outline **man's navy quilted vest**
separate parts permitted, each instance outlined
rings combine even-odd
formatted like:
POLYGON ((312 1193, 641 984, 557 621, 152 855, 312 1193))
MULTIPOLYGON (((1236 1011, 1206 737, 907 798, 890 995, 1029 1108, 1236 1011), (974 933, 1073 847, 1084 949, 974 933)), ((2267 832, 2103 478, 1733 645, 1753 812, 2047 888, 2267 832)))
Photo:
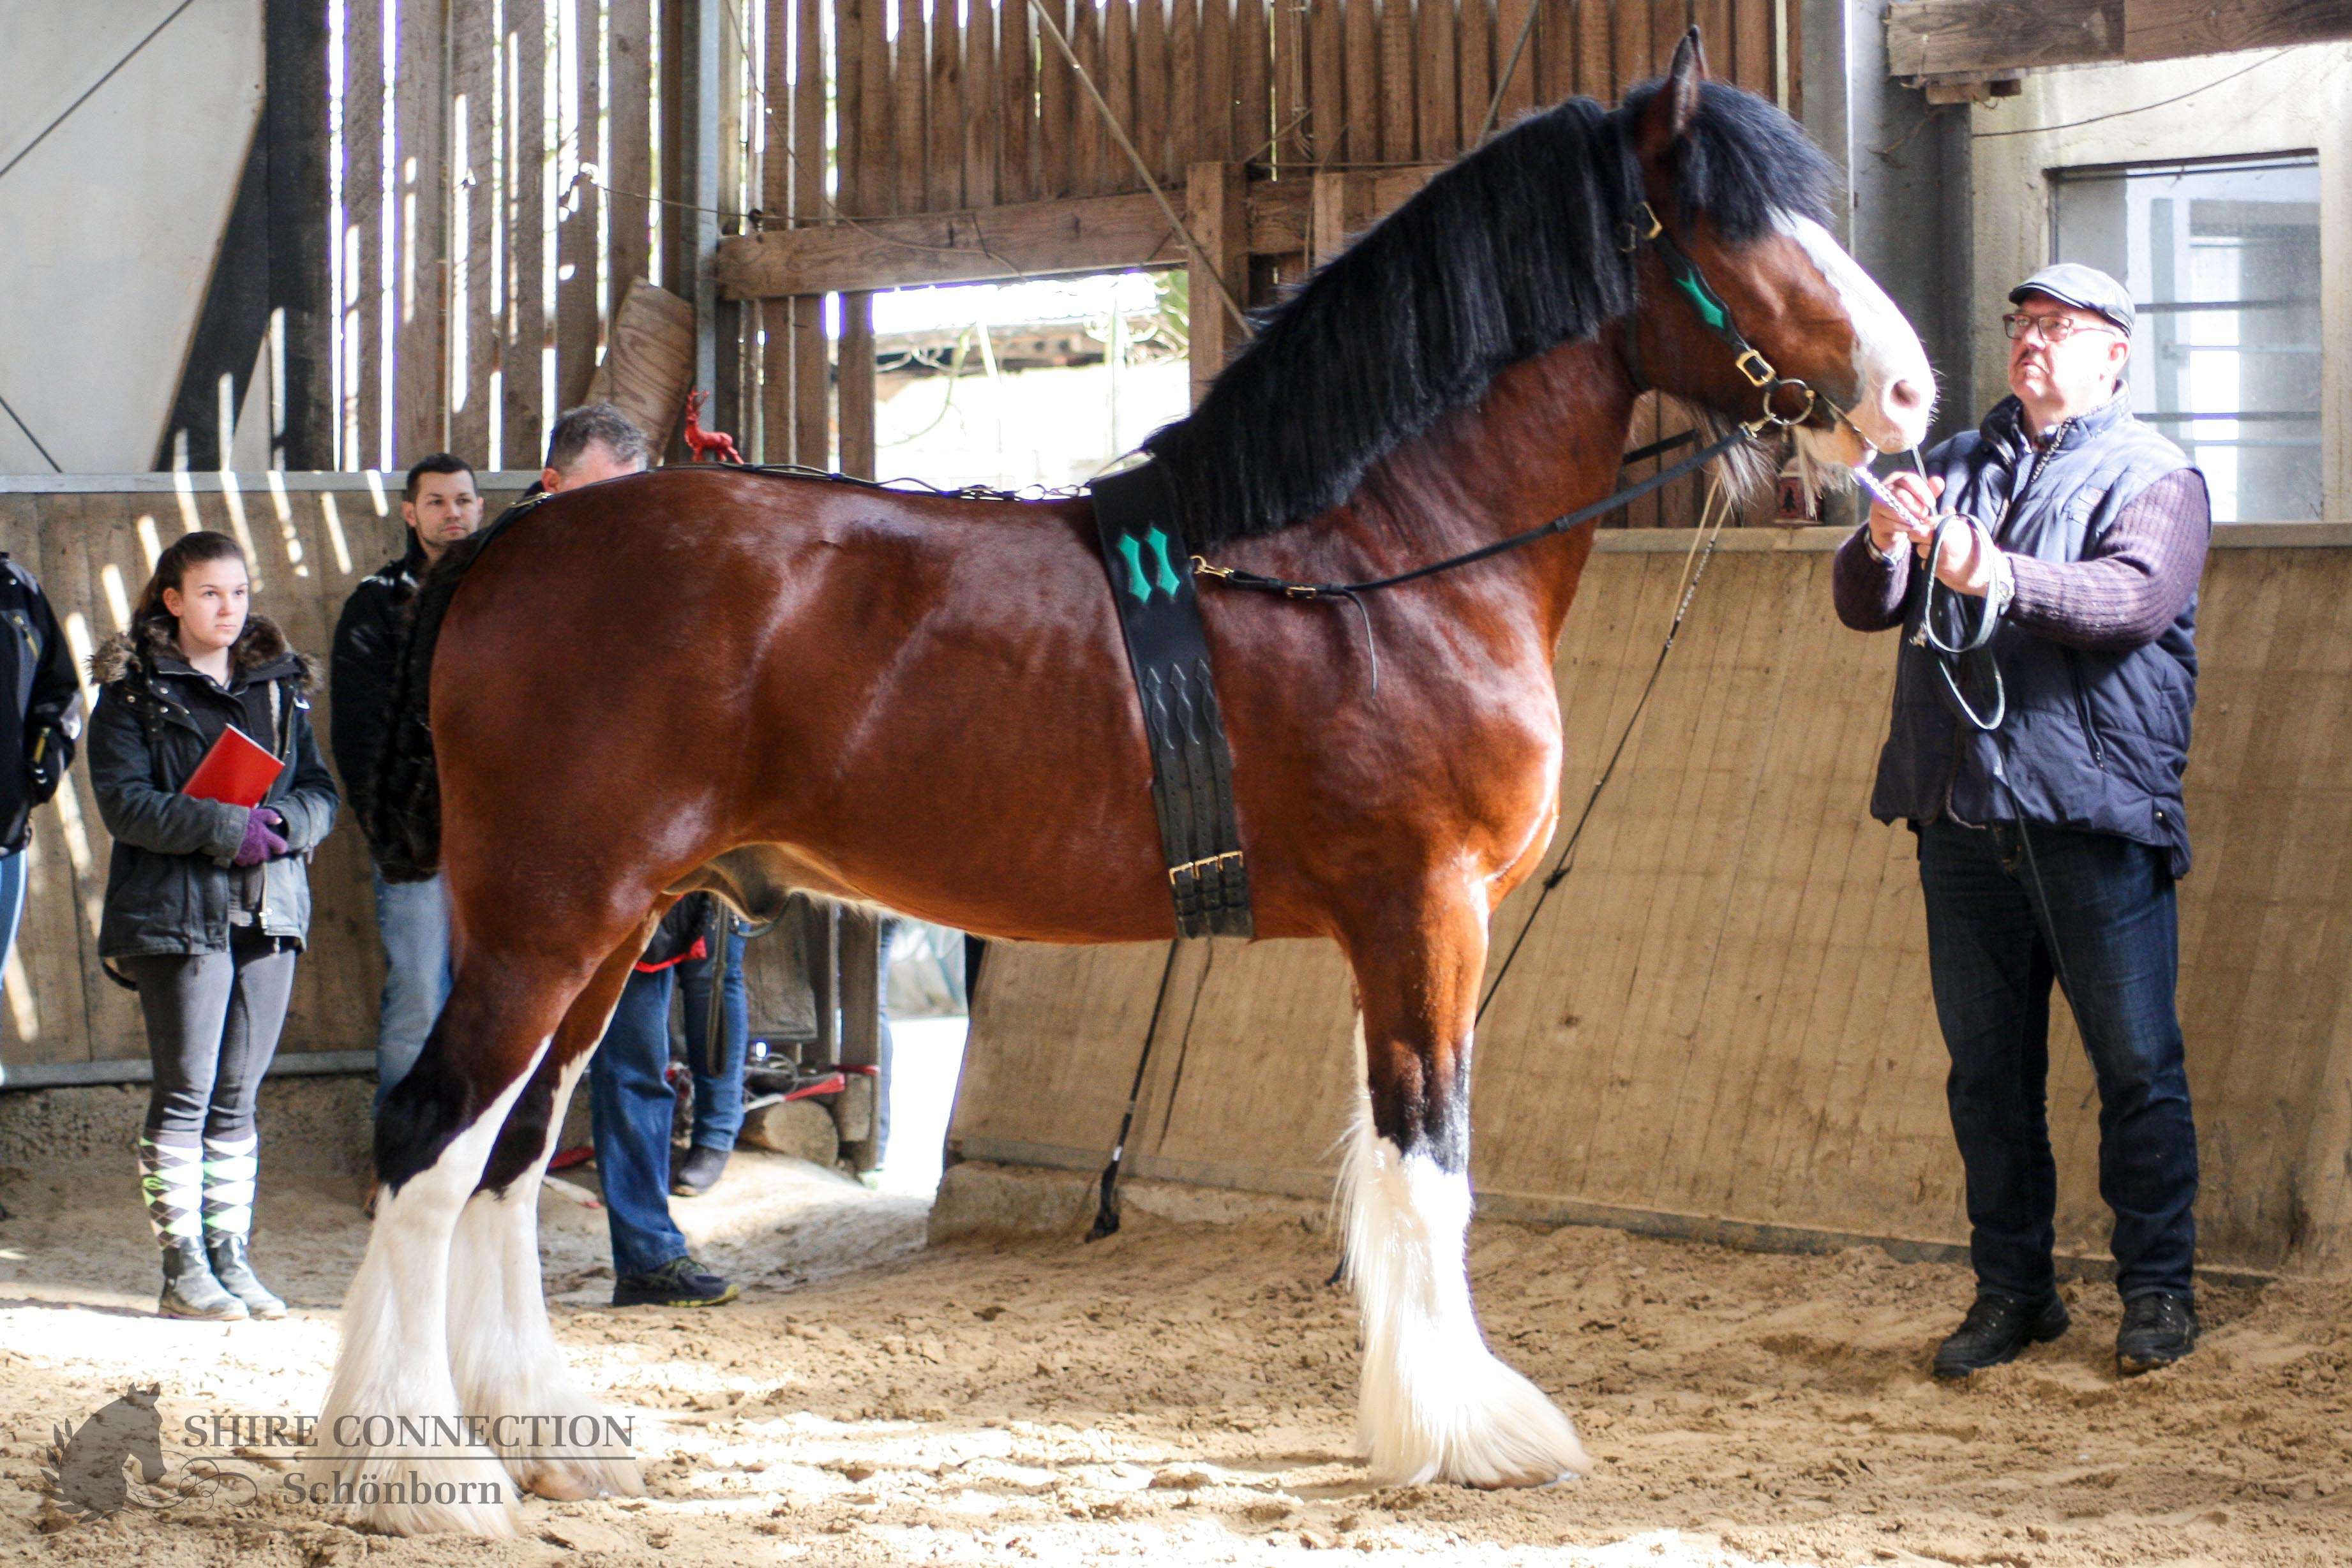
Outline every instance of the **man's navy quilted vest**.
MULTIPOLYGON (((2006 685, 2008 715, 1999 737, 2009 788, 1995 779, 1995 740, 1961 723, 1946 704, 1930 653, 1915 643, 1928 574, 1912 571, 1888 741, 1883 750, 1871 808, 1878 821, 1925 823, 1946 814, 1968 825, 2015 820, 2109 833, 2168 849, 2174 876, 2185 874, 2190 859, 2180 784, 2190 737, 2197 666, 2193 640, 2196 595, 2154 643, 2121 652, 2076 649, 2004 621, 1989 645, 2006 685)), ((2063 424, 2051 446, 2036 452, 2014 396, 1996 404, 1977 432, 1952 437, 1926 456, 1927 471, 1946 480, 1941 505, 1983 522, 2004 550, 2055 562, 2081 560, 2124 507, 2157 480, 2191 465, 2175 444, 2134 419, 2120 393, 2101 408, 2063 424)))

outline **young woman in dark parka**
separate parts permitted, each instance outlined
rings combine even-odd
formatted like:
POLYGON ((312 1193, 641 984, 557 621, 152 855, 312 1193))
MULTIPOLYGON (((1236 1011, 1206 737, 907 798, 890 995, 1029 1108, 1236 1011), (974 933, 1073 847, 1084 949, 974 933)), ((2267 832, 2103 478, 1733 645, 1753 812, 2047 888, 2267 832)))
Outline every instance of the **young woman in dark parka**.
POLYGON ((163 1315, 217 1320, 282 1316, 286 1306, 256 1278, 247 1256, 257 1164, 256 1109, 260 1083, 277 1045, 310 916, 307 857, 332 828, 339 799, 309 724, 309 665, 268 618, 249 614, 247 565, 235 539, 209 531, 188 534, 167 549, 138 600, 129 634, 109 640, 91 660, 102 689, 89 732, 89 773, 102 818, 113 839, 99 949, 109 974, 139 990, 155 1073, 140 1155, 143 1189, 163 1260, 163 1315), (232 724, 284 760, 262 804, 251 809, 180 792, 208 749, 232 724))

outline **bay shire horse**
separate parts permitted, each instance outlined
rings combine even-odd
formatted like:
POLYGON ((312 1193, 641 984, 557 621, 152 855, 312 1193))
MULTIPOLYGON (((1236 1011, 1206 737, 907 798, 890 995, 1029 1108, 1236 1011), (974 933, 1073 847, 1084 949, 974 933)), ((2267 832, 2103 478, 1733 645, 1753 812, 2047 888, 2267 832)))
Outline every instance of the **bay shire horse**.
MULTIPOLYGON (((377 840, 398 873, 444 868, 457 928, 456 984, 415 1070, 391 1094, 375 1131, 380 1199, 319 1432, 361 1522, 395 1531, 514 1530, 508 1483, 551 1499, 641 1490, 634 1458, 593 1430, 597 1406, 569 1379, 542 1303, 534 1206, 555 1127, 654 922, 684 892, 709 888, 758 915, 792 889, 875 904, 991 937, 1066 943, 1167 941, 1175 932, 1139 709, 1086 499, 1018 503, 695 466, 618 479, 559 495, 449 556, 419 597, 404 721, 381 776, 377 840)), ((1724 428, 1758 417, 1760 392, 1703 299, 1669 269, 1694 267, 1777 375, 1810 384, 1799 447, 1822 463, 1911 447, 1926 430, 1933 382, 1916 335, 1823 227, 1833 172, 1790 119, 1762 99, 1706 80, 1693 34, 1667 77, 1609 110, 1580 99, 1526 120, 1447 170, 1271 311, 1191 416, 1147 444, 1175 482, 1189 544, 1214 563, 1316 582, 1387 575, 1528 529, 1610 492, 1643 382, 1724 428)), ((1590 523, 1529 548, 1340 608, 1204 585, 1203 617, 1226 721, 1259 936, 1336 940, 1355 974, 1365 1088, 1343 1157, 1348 1267, 1361 1306, 1360 1436, 1378 1479, 1501 1487, 1548 1483, 1588 1466, 1570 1418, 1483 1343, 1465 1278, 1472 1021, 1494 908, 1536 865, 1556 824, 1561 733, 1553 652, 1593 539, 1590 523)))

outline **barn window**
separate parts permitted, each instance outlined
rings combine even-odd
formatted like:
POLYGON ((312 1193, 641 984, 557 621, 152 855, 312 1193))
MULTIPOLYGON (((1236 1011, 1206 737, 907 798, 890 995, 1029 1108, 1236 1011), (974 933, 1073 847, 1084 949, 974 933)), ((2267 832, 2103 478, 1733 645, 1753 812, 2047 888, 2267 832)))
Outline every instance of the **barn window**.
POLYGON ((2088 263, 2126 282, 2139 311, 2127 381, 2135 413, 2179 442, 2209 477, 2216 522, 2312 520, 2322 517, 2319 180, 2315 157, 2295 153, 2263 158, 2053 171, 2053 258, 2088 263))

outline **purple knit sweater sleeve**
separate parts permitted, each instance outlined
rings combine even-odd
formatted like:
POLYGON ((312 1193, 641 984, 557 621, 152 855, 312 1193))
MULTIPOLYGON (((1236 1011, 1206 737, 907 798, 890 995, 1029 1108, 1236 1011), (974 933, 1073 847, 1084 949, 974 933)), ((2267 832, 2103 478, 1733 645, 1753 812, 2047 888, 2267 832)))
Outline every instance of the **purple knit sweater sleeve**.
POLYGON ((2211 528, 2208 492, 2201 476, 2193 469, 2181 469, 2152 485, 2120 511, 2089 556, 2075 562, 2052 562, 2021 555, 2009 556, 2015 592, 2007 611, 2008 619, 2061 643, 2089 649, 2122 650, 2147 644, 2163 632, 2187 605, 2201 575, 2211 528))
POLYGON ((1908 547, 1897 549, 1891 559, 1882 560, 1870 547, 1867 526, 1861 527, 1841 545, 1833 559, 1832 586, 1834 610, 1843 623, 1855 631, 1876 632, 1898 625, 1902 620, 1913 552, 1908 547))

